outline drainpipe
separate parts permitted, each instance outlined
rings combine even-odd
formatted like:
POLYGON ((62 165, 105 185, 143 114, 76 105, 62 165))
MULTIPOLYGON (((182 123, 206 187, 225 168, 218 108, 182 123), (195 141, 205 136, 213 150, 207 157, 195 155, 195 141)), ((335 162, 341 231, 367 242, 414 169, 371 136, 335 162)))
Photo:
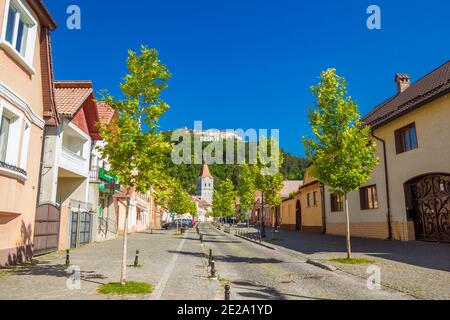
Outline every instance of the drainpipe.
POLYGON ((387 213, 388 233, 389 235, 388 240, 392 240, 393 238, 392 226, 391 207, 390 194, 390 190, 388 178, 387 154, 386 151, 386 141, 378 137, 374 134, 374 130, 372 130, 372 136, 383 144, 383 150, 385 173, 386 192, 387 194, 387 213))
POLYGON ((321 196, 322 204, 322 225, 323 223, 322 232, 324 234, 326 234, 327 230, 326 210, 325 190, 325 187, 323 183, 320 183, 321 196))

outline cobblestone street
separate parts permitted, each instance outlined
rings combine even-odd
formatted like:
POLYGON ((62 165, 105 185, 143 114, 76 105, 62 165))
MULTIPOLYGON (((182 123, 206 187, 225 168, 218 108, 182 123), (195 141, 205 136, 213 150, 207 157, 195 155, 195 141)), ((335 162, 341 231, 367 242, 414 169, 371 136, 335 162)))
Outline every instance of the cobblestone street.
POLYGON ((89 245, 71 252, 71 265, 81 267, 81 290, 70 290, 67 286, 68 275, 66 271, 64 253, 56 253, 37 258, 33 264, 19 267, 0 273, 0 299, 13 300, 19 299, 32 300, 42 300, 53 299, 57 300, 78 299, 86 300, 91 299, 187 299, 204 300, 215 299, 224 296, 217 281, 209 280, 207 274, 205 258, 200 254, 202 249, 198 239, 194 236, 194 232, 190 232, 184 237, 174 235, 174 231, 154 231, 154 234, 142 233, 130 235, 128 246, 128 263, 132 266, 136 250, 140 250, 140 268, 128 267, 128 280, 146 282, 155 285, 155 289, 152 295, 118 297, 99 295, 96 289, 102 284, 113 282, 118 282, 120 273, 122 239, 89 245), (196 252, 200 255, 178 255, 177 252, 196 252))
POLYGON ((232 298, 238 300, 337 300, 368 299, 395 300, 412 299, 407 294, 386 288, 379 290, 369 290, 365 279, 358 278, 339 271, 335 272, 326 271, 306 263, 306 259, 287 254, 279 250, 271 250, 217 230, 209 226, 204 226, 202 231, 205 235, 205 250, 212 249, 215 257, 218 273, 223 282, 229 282, 232 289, 232 298))
MULTIPOLYGON (((278 233, 277 240, 266 240, 275 250, 258 245, 219 230, 208 224, 203 224, 199 228, 205 239, 202 245, 194 229, 181 236, 176 236, 174 230, 147 232, 130 235, 128 247, 128 280, 151 283, 155 286, 152 294, 141 296, 106 296, 96 293, 100 285, 119 281, 122 239, 93 244, 71 251, 71 266, 81 268, 81 289, 71 290, 67 284, 69 277, 65 265, 65 252, 60 252, 36 258, 33 263, 0 271, 0 299, 13 300, 90 300, 99 299, 162 300, 223 300, 225 283, 231 285, 231 300, 342 300, 365 299, 371 300, 436 299, 450 298, 448 291, 449 275, 445 261, 441 261, 446 253, 429 251, 430 258, 435 258, 434 267, 418 266, 421 256, 417 253, 416 260, 394 261, 387 253, 387 246, 405 248, 412 245, 422 246, 425 253, 427 244, 417 243, 408 244, 384 242, 385 251, 374 245, 369 253, 364 253, 371 241, 360 239, 354 239, 355 257, 364 257, 375 260, 382 272, 382 290, 369 290, 367 286, 367 265, 334 265, 339 269, 333 273, 307 263, 307 258, 325 262, 342 255, 340 238, 284 232, 278 233), (209 279, 210 271, 207 265, 207 256, 211 249, 213 253, 218 279, 209 279), (140 251, 138 268, 132 268, 136 250, 140 251)), ((397 260, 409 255, 406 251, 396 254, 397 260)), ((269 239, 272 233, 268 230, 269 239)), ((435 250, 441 247, 434 245, 435 250)))
MULTIPOLYGON (((375 260, 377 266, 381 268, 382 285, 404 292, 419 299, 441 299, 446 300, 450 299, 450 245, 414 241, 406 242, 371 239, 352 238, 352 250, 355 258, 362 258, 375 260)), ((345 237, 284 231, 280 231, 275 240, 272 240, 272 230, 268 228, 266 242, 284 252, 295 256, 329 262, 330 259, 345 258, 345 237)), ((367 277, 365 265, 349 265, 332 263, 341 271, 363 278, 367 277)))

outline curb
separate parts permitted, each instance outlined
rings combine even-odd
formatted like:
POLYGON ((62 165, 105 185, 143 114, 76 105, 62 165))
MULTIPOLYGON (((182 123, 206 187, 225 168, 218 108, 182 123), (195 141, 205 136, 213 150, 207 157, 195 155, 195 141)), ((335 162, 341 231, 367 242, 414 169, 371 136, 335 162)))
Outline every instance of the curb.
POLYGON ((237 237, 252 243, 259 245, 268 249, 276 251, 277 249, 273 247, 267 245, 261 242, 261 243, 241 236, 235 235, 237 237))
POLYGON ((334 272, 338 270, 337 268, 330 264, 321 262, 320 261, 308 259, 306 262, 306 263, 320 268, 329 271, 334 272))

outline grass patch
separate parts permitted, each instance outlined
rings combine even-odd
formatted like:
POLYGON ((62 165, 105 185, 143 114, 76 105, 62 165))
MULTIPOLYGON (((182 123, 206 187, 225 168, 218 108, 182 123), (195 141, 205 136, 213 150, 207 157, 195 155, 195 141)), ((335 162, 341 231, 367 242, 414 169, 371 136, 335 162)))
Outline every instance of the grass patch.
POLYGON ((133 282, 127 282, 125 286, 123 286, 119 283, 111 283, 103 285, 98 288, 98 293, 106 295, 123 295, 144 294, 148 294, 152 293, 154 289, 153 285, 147 283, 133 282))
POLYGON ((226 285, 230 285, 230 281, 220 277, 221 276, 218 276, 218 280, 221 286, 221 287, 225 288, 226 285))
POLYGON ((335 258, 337 259, 332 259, 329 261, 341 264, 354 265, 358 265, 375 264, 375 261, 373 260, 361 258, 352 259, 340 258, 335 258))
POLYGON ((0 270, 0 279, 6 277, 11 271, 9 270, 0 270))

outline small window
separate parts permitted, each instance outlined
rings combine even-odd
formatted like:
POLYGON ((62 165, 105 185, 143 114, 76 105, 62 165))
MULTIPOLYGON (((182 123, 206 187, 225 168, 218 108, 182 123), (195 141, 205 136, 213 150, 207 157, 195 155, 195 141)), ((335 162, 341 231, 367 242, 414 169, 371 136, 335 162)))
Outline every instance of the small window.
POLYGON ((8 145, 9 134, 11 125, 11 120, 5 116, 1 116, 0 131, 0 161, 2 162, 6 162, 7 149, 8 145))
POLYGON ((313 203, 314 207, 317 207, 318 205, 317 192, 314 192, 313 195, 313 203))
POLYGON ((360 191, 361 210, 379 209, 379 206, 377 191, 377 187, 375 186, 368 186, 370 187, 361 188, 360 191))
POLYGON ((332 194, 330 195, 331 201, 331 211, 334 212, 343 212, 344 210, 344 198, 342 194, 332 194))
POLYGON ((6 41, 12 45, 24 58, 25 56, 26 47, 28 31, 30 27, 25 20, 25 15, 11 5, 9 9, 6 33, 6 41))
POLYGON ((418 142, 416 129, 415 124, 412 124, 408 126, 398 130, 395 132, 396 148, 397 154, 404 153, 418 148, 418 142))
POLYGON ((307 207, 310 208, 311 206, 311 195, 309 192, 307 195, 307 207))

